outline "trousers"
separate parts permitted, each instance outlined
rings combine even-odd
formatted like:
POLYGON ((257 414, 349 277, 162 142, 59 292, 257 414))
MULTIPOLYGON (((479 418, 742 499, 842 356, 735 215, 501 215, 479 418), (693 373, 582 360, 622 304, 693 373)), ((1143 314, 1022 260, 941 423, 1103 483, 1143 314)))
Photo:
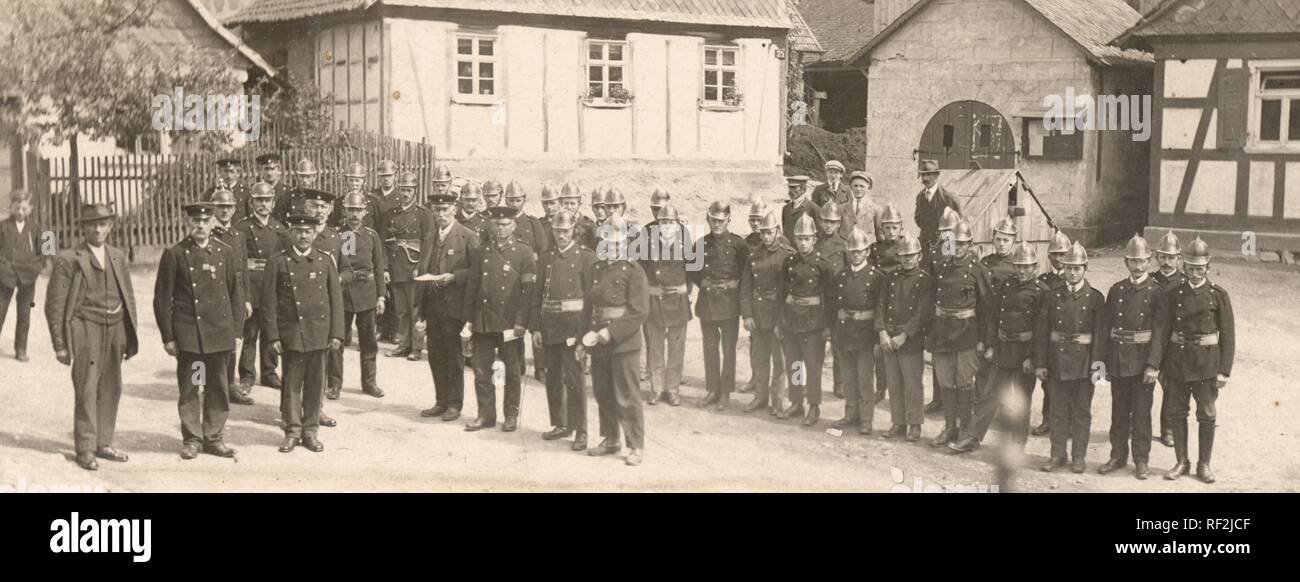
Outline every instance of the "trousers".
POLYGON ((1111 448, 1110 458, 1122 461, 1128 461, 1130 450, 1130 438, 1132 458, 1136 462, 1145 462, 1149 461, 1152 437, 1152 421, 1151 414, 1155 384, 1144 384, 1142 375, 1122 378, 1113 378, 1111 382, 1112 399, 1111 422, 1109 437, 1111 448))
POLYGON ((650 391, 656 397, 660 394, 677 394, 683 374, 685 351, 686 323, 680 325, 668 327, 660 327, 647 324, 644 329, 647 348, 650 391))
POLYGON ((1089 378, 1073 380, 1052 380, 1053 396, 1051 414, 1051 455, 1053 459, 1066 459, 1067 440, 1070 445, 1071 458, 1078 460, 1086 458, 1091 426, 1091 413, 1090 409, 1095 387, 1089 378))
POLYGON ((819 406, 821 402, 821 378, 825 355, 826 342, 822 329, 803 333, 785 332, 783 339, 784 352, 789 369, 788 387, 791 404, 799 405, 806 400, 809 405, 819 406))
POLYGON ((433 378, 435 389, 435 405, 458 410, 463 410, 464 386, 464 359, 461 353, 461 342, 459 334, 464 325, 464 320, 436 317, 427 321, 427 361, 433 378))
POLYGON ((178 407, 184 443, 197 443, 212 444, 221 443, 223 430, 229 414, 229 392, 231 383, 229 379, 229 366, 233 361, 233 350, 204 354, 179 350, 177 357, 177 375, 179 392, 178 407))
POLYGON ((585 434, 587 430, 586 410, 587 406, 585 379, 576 356, 576 347, 558 343, 544 346, 541 351, 544 355, 545 382, 548 406, 552 426, 569 428, 585 434))
POLYGON ((645 428, 644 415, 638 379, 639 350, 606 356, 592 356, 591 364, 593 396, 597 402, 600 434, 604 438, 616 442, 620 439, 620 428, 626 439, 628 448, 644 449, 645 428))
POLYGON ((27 349, 31 317, 31 310, 34 304, 35 292, 35 283, 28 285, 19 284, 16 288, 7 287, 0 283, 0 333, 3 330, 11 298, 17 293, 17 301, 15 307, 16 320, 14 348, 16 353, 25 353, 27 349))
POLYGON ((924 369, 923 353, 904 353, 882 350, 883 359, 885 363, 892 424, 905 426, 923 424, 924 391, 922 377, 924 369))
POLYGON ((755 328, 750 334, 750 362, 756 400, 767 400, 772 407, 779 408, 786 396, 786 366, 781 341, 777 339, 772 328, 765 329, 755 328))
POLYGON ((323 394, 326 360, 329 348, 304 352, 288 350, 284 355, 284 380, 281 391, 280 408, 286 436, 298 438, 308 436, 315 436, 318 432, 323 394))
POLYGON ((738 338, 739 318, 733 318, 715 321, 700 321, 704 351, 706 391, 728 396, 735 388, 736 349, 738 338))
POLYGON ((498 356, 505 367, 501 372, 504 385, 503 413, 508 418, 517 417, 520 411, 522 343, 524 339, 518 339, 505 343, 502 332, 488 333, 473 332, 473 353, 471 360, 474 372, 478 419, 496 420, 496 373, 495 362, 498 356))
POLYGON ((72 367, 71 371, 74 390, 74 437, 75 449, 77 453, 93 452, 99 448, 111 446, 114 437, 118 406, 122 391, 121 365, 126 347, 126 324, 121 322, 106 326, 73 317, 70 327, 72 367))
POLYGON ((260 366, 261 379, 275 378, 278 359, 271 351, 267 342, 261 339, 260 310, 255 308, 244 324, 242 337, 243 344, 241 348, 238 360, 238 373, 239 381, 245 384, 253 384, 257 381, 260 366))

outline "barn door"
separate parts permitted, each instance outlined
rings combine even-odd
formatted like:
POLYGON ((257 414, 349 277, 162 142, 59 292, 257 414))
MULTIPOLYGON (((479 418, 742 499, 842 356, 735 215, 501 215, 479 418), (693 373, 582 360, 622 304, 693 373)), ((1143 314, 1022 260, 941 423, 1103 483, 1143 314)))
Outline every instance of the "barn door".
POLYGON ((1009 125, 1003 116, 989 105, 975 101, 959 101, 948 104, 933 116, 924 130, 919 148, 919 156, 923 159, 933 159, 939 162, 940 169, 1012 169, 1016 167, 1015 140, 1009 125))

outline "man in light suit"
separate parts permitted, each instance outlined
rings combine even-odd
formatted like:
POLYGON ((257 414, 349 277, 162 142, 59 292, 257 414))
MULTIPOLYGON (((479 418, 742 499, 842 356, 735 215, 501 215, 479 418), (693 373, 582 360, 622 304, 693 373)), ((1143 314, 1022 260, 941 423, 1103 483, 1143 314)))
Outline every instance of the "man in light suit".
POLYGON ((870 198, 870 193, 873 183, 872 178, 864 171, 856 171, 851 174, 849 181, 852 197, 845 203, 840 205, 843 218, 842 232, 851 232, 855 227, 861 230, 866 234, 869 241, 874 242, 881 240, 880 220, 877 207, 870 198))

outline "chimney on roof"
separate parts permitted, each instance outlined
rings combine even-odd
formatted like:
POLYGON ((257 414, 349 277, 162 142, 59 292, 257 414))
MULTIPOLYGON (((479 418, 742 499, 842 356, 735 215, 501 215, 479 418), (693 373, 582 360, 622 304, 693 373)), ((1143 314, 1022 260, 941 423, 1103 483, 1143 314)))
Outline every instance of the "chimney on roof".
POLYGON ((905 12, 921 0, 875 0, 874 5, 874 33, 878 34, 901 16, 905 12))

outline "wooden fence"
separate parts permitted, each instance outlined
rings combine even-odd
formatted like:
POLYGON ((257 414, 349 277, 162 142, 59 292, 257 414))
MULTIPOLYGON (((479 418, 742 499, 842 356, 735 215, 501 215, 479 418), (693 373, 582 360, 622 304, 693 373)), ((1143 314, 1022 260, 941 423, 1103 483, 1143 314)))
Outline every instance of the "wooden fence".
POLYGON ((351 163, 360 162, 368 169, 366 189, 376 187, 378 179, 374 172, 381 159, 392 159, 400 172, 415 172, 419 178, 418 197, 422 202, 431 186, 435 162, 434 147, 428 144, 374 136, 350 136, 347 141, 333 147, 289 150, 275 150, 246 147, 231 153, 83 157, 78 171, 77 188, 73 188, 68 158, 60 158, 34 161, 30 181, 36 204, 34 210, 36 219, 54 233, 60 248, 69 248, 80 238, 77 223, 81 204, 108 203, 115 208, 119 218, 109 243, 135 252, 141 248, 159 249, 177 243, 187 234, 181 206, 201 199, 218 181, 217 159, 235 157, 242 161, 244 185, 257 181, 256 156, 273 151, 282 155, 282 181, 292 186, 295 180, 292 169, 300 159, 311 159, 319 171, 316 188, 336 193, 347 191, 344 174, 351 163))

